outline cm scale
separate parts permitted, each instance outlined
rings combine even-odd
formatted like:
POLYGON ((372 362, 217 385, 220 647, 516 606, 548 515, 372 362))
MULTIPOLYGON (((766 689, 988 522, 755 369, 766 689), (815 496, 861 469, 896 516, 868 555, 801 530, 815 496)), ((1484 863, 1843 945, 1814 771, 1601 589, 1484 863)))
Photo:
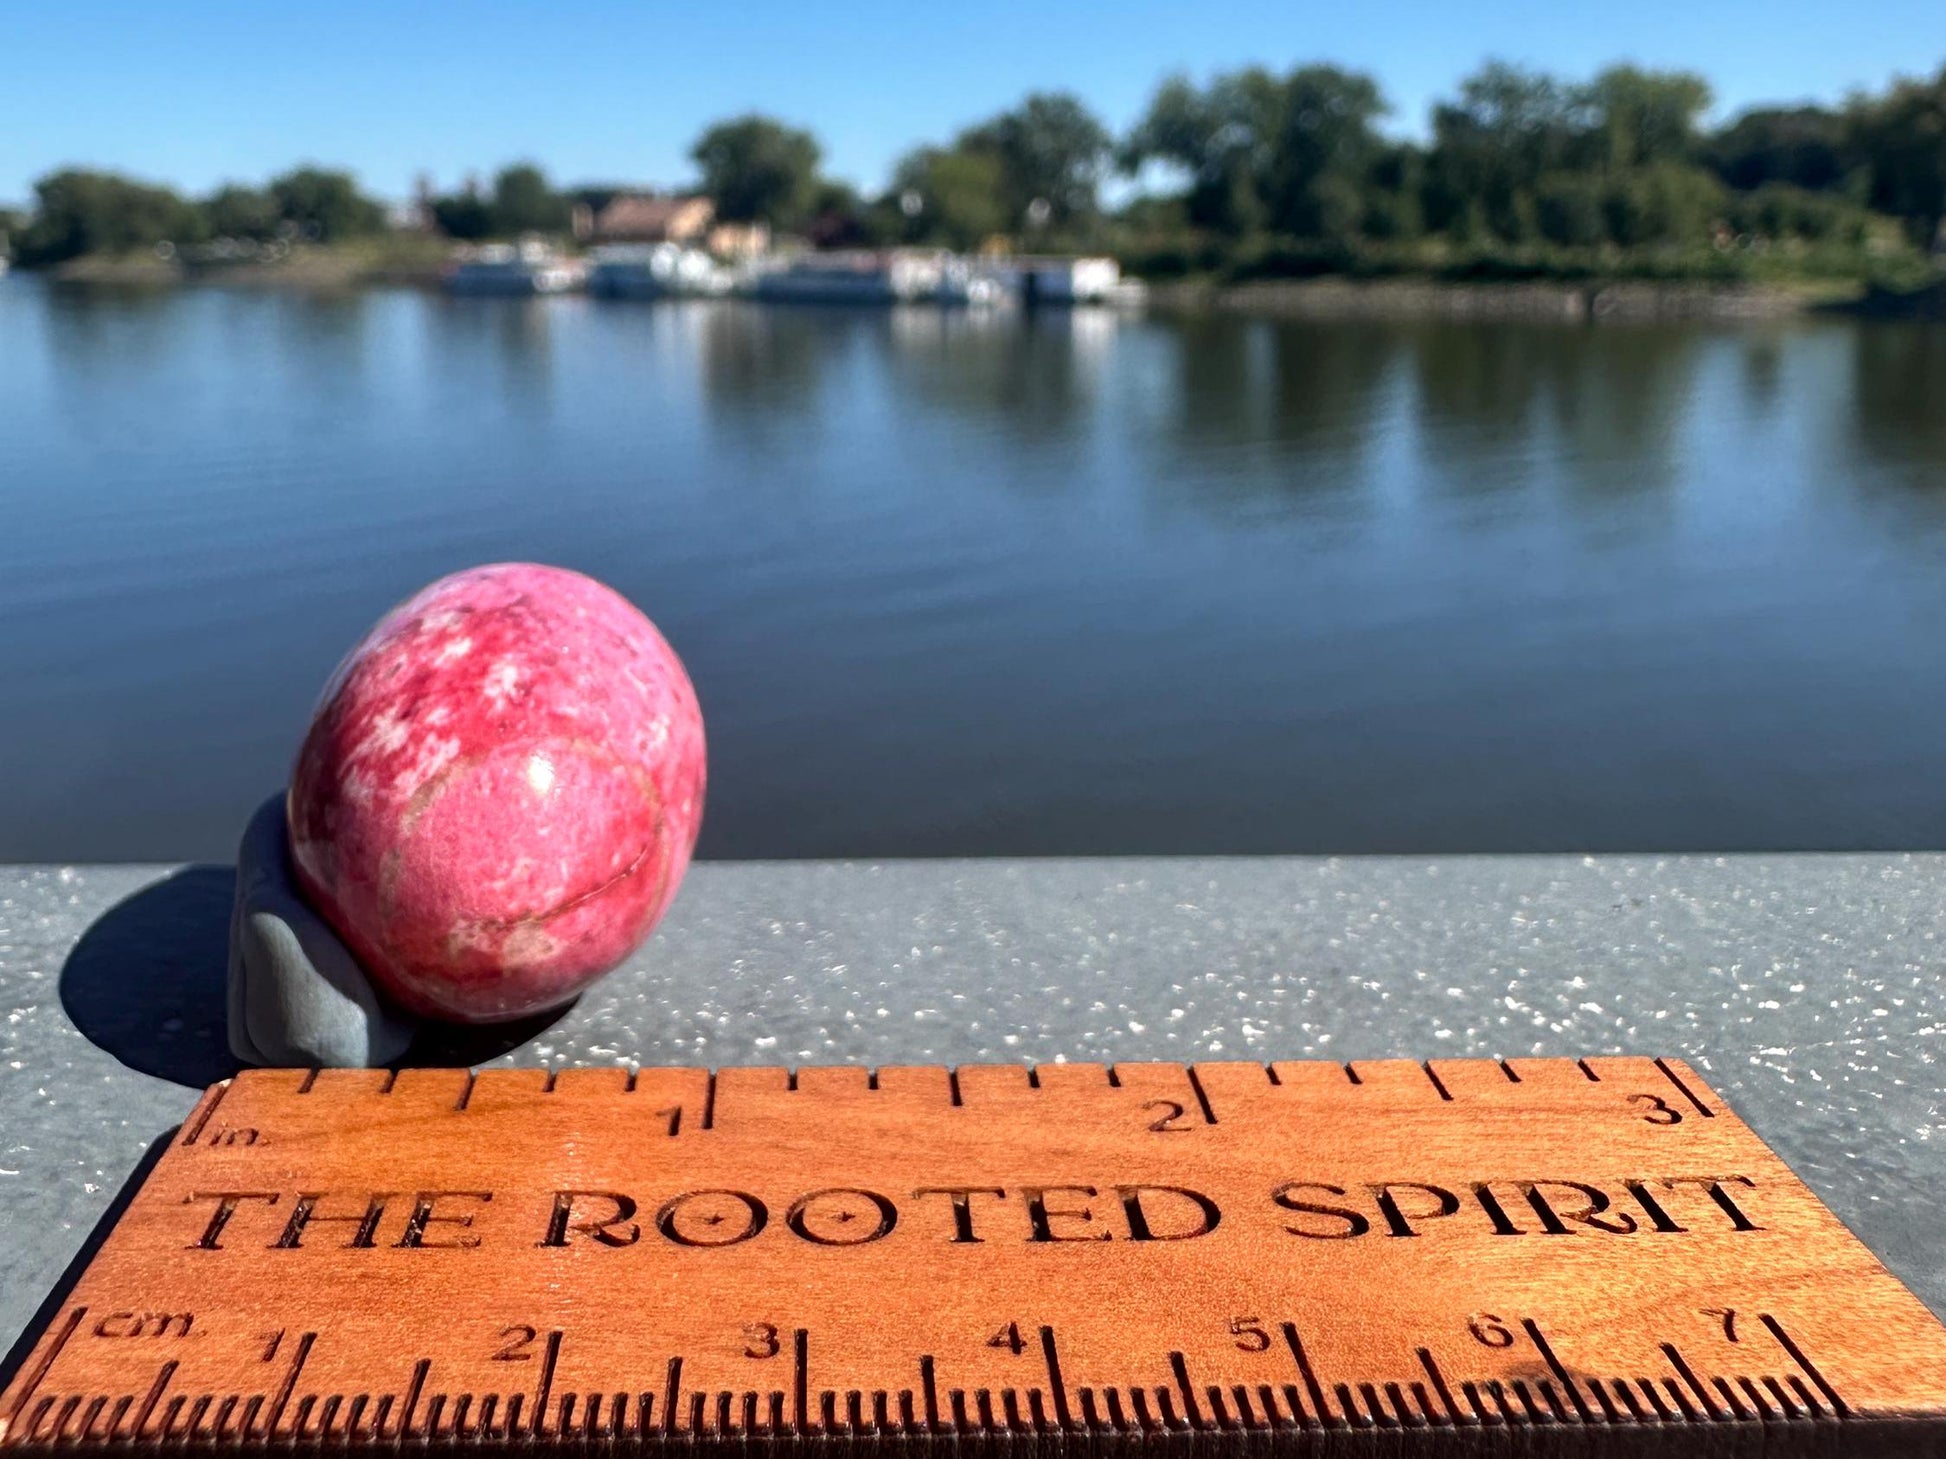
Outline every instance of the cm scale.
POLYGON ((1688 1067, 1670 1059, 905 1068, 246 1073, 207 1092, 0 1397, 0 1447, 20 1450, 811 1447, 1104 1450, 1144 1444, 1305 1454, 1946 1455, 1946 1333, 1688 1067))

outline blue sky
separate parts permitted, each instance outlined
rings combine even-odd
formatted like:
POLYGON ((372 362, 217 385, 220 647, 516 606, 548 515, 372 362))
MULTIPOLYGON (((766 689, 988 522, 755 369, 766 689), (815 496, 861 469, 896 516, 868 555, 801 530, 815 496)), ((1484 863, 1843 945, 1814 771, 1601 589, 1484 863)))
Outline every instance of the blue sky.
POLYGON ((69 161, 120 168, 199 191, 227 178, 257 180, 299 159, 350 165, 379 194, 403 197, 421 169, 445 186, 513 159, 535 158, 560 180, 683 181, 688 144, 707 121, 756 107, 811 127, 826 145, 827 170, 870 188, 882 184, 893 159, 912 142, 943 137, 1034 89, 1073 89, 1118 129, 1136 117, 1164 74, 1324 59, 1372 71, 1394 101, 1393 131, 1421 133, 1429 103, 1490 55, 1579 76, 1615 59, 1700 69, 1716 84, 1720 112, 1778 98, 1836 100, 1851 88, 1936 68, 1946 56, 1946 7, 1937 0, 1875 0, 1857 8, 1820 0, 1635 0, 1606 4, 1513 0, 1468 8, 1445 3, 1254 5, 1217 0, 958 5, 700 0, 674 6, 567 0, 554 4, 341 1, 167 4, 80 0, 50 6, 0 0, 0 199, 25 200, 34 176, 69 161))

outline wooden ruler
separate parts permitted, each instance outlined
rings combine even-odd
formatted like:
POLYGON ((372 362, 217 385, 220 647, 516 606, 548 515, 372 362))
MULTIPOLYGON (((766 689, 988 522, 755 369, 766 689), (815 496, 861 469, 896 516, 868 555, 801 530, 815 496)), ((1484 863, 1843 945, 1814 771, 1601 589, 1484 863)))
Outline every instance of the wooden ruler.
POLYGON ((206 1093, 0 1398, 1 1446, 17 1449, 749 1445, 1117 1446, 1152 1442, 1311 1454, 1946 1454, 1946 1333, 1688 1067, 1675 1060, 1619 1059, 853 1069, 249 1072, 206 1093))

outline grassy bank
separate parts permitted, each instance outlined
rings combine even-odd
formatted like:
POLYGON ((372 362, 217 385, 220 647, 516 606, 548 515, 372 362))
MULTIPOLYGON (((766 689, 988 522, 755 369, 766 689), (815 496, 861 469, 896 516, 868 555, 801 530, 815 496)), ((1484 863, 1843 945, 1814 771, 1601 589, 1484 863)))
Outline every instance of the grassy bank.
MULTIPOLYGON (((1741 257, 1716 253, 1627 257, 1545 251, 1475 253, 1427 247, 1341 252, 1289 244, 1223 251, 1167 253, 1124 251, 1123 268, 1147 283, 1149 307, 1163 312, 1217 310, 1287 317, 1521 319, 1573 322, 1774 318, 1816 311, 1846 311, 1870 317, 1946 318, 1946 281, 1916 256, 1741 257)), ((165 256, 151 250, 81 256, 47 272, 61 282, 139 287, 190 285, 329 291, 379 285, 436 286, 452 245, 444 239, 416 234, 388 234, 331 245, 299 245, 246 257, 199 252, 165 256)))
POLYGON ((391 233, 332 244, 297 244, 246 255, 195 249, 163 253, 148 248, 116 254, 87 254, 46 270, 52 278, 67 283, 152 287, 194 284, 331 291, 381 284, 436 285, 452 245, 445 240, 420 234, 391 233))

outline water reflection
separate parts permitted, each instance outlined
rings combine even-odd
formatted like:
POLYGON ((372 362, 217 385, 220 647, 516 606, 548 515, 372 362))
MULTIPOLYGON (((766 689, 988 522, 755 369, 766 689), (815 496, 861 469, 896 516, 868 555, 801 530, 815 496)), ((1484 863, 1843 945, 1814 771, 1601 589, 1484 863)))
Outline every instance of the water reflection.
POLYGON ((538 556, 599 572, 651 610, 689 661, 711 723, 712 793, 704 847, 711 855, 1935 845, 1946 830, 1946 329, 1833 322, 1740 328, 1359 323, 679 304, 67 290, 0 280, 0 471, 10 530, 0 536, 0 755, 35 772, 0 781, 0 857, 224 858, 241 817, 283 775, 313 693, 345 644, 418 581, 473 560, 538 556))
POLYGON ((440 296, 425 300, 425 362, 430 379, 443 378, 453 388, 452 403, 457 408, 475 414, 490 405, 534 420, 545 416, 552 402, 555 364, 554 333, 566 323, 563 316, 587 307, 584 301, 562 299, 473 297, 451 298, 440 296), (464 404, 467 392, 480 392, 477 403, 464 404))
POLYGON ((1861 448, 1888 464, 1905 468, 1896 479, 1918 489, 1946 491, 1946 474, 1941 471, 1942 457, 1946 457, 1946 324, 1886 323, 1852 331, 1853 394, 1856 405, 1856 438, 1861 448))

